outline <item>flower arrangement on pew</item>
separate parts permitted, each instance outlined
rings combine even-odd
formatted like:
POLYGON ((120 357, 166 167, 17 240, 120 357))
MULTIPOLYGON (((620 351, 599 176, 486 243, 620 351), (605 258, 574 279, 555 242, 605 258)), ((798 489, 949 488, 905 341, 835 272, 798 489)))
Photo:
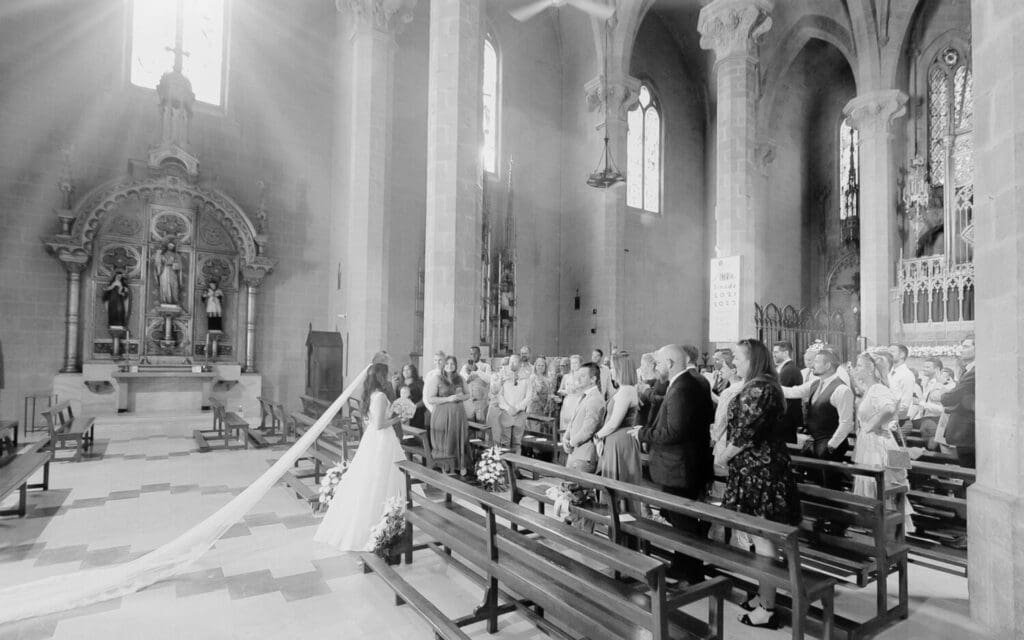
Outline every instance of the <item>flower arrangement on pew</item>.
POLYGON ((326 471, 320 482, 318 503, 314 506, 314 512, 325 512, 333 499, 336 487, 338 486, 344 473, 347 469, 349 464, 347 461, 342 461, 326 471))
POLYGON ((507 469, 501 457, 500 447, 494 446, 483 451, 476 465, 476 477, 484 489, 494 492, 504 490, 507 486, 507 469))
POLYGON ((365 550, 369 551, 390 562, 396 560, 399 554, 405 550, 406 536, 405 502, 401 498, 391 497, 386 502, 381 520, 370 529, 370 537, 365 550))

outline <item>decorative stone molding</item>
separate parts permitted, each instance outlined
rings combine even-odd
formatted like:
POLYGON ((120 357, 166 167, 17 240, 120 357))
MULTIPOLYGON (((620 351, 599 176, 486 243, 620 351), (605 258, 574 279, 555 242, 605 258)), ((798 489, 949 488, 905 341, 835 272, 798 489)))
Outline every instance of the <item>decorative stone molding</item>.
POLYGON ((701 35, 700 48, 713 50, 718 61, 733 56, 749 56, 758 39, 772 27, 772 20, 770 16, 773 5, 772 0, 715 0, 700 10, 698 22, 698 30, 701 35))
POLYGON ((629 76, 625 76, 608 84, 606 93, 605 86, 605 76, 601 75, 589 81, 584 86, 588 110, 592 112, 604 112, 606 107, 605 100, 607 95, 607 115, 621 119, 625 119, 627 113, 636 103, 641 84, 639 79, 629 76))
POLYGON ((413 20, 413 12, 418 0, 336 0, 336 6, 339 11, 352 13, 357 27, 366 28, 372 28, 382 32, 394 34, 402 32, 407 24, 413 20))
POLYGON ((881 90, 859 95, 850 101, 844 108, 843 113, 849 118, 852 125, 863 137, 884 136, 891 135, 891 124, 895 119, 905 115, 908 96, 900 90, 881 90))
POLYGON ((64 269, 69 273, 82 273, 90 260, 90 252, 82 246, 71 241, 66 236, 55 236, 43 241, 48 252, 59 260, 64 269))
POLYGON ((273 260, 261 256, 256 258, 251 262, 244 264, 241 268, 241 274, 242 280, 246 287, 257 288, 261 285, 263 281, 273 270, 276 264, 273 260))
POLYGON ((151 168, 158 168, 168 162, 175 163, 182 167, 190 178, 195 179, 199 173, 199 160, 189 152, 189 132, 193 106, 195 98, 190 81, 178 71, 164 73, 157 88, 157 92, 160 98, 161 130, 161 142, 149 151, 148 162, 151 168))

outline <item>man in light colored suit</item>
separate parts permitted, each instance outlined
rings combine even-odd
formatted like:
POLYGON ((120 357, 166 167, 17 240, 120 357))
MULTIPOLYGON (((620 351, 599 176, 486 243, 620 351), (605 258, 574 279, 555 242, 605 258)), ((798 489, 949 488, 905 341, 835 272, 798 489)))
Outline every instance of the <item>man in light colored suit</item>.
POLYGON ((599 386, 601 372, 599 366, 593 362, 588 362, 580 367, 577 373, 580 388, 583 395, 572 416, 562 438, 562 446, 568 455, 566 467, 589 473, 595 472, 597 465, 597 453, 593 437, 603 424, 603 416, 605 407, 604 396, 599 386))
POLYGON ((508 369, 504 369, 497 375, 493 375, 491 387, 494 392, 491 405, 488 410, 486 422, 491 431, 492 443, 511 450, 518 455, 521 451, 521 443, 527 423, 527 410, 532 399, 532 388, 522 369, 519 355, 511 355, 509 359, 508 369))

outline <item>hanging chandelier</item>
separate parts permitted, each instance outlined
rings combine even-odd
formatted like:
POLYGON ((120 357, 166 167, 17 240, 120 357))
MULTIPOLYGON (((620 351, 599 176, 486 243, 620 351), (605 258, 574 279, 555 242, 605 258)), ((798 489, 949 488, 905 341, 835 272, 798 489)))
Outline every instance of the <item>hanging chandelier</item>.
POLYGON ((586 181, 589 186, 597 188, 607 188, 621 182, 625 182, 625 176, 616 167, 612 159, 609 137, 606 135, 604 138, 604 145, 603 152, 598 164, 598 169, 591 173, 586 181))
POLYGON ((605 20, 605 38, 603 56, 603 67, 604 74, 602 80, 603 88, 603 103, 605 118, 604 124, 605 134, 603 141, 603 151, 596 170, 589 175, 586 182, 589 186, 604 189, 625 181, 625 176, 615 165, 612 158, 608 128, 608 53, 609 45, 608 40, 609 22, 605 20))

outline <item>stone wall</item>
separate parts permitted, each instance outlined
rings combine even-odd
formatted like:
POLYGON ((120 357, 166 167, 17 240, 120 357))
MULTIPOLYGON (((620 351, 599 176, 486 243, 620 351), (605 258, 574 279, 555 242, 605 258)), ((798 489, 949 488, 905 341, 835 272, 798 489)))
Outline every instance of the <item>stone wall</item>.
MULTIPOLYGON (((45 254, 40 238, 58 230, 53 209, 61 204, 57 184, 64 160, 60 148, 72 144, 71 163, 76 199, 101 182, 124 175, 129 159, 142 158, 157 135, 158 116, 155 91, 128 84, 126 4, 119 0, 93 0, 70 5, 30 4, 18 12, 6 12, 0 27, 0 58, 20 62, 2 67, 4 91, 0 98, 0 144, 5 149, 0 160, 0 339, 3 345, 5 387, 0 394, 0 416, 21 417, 21 397, 26 391, 48 388, 62 360, 65 276, 58 262, 45 254)), ((260 179, 266 180, 270 239, 268 254, 280 262, 257 297, 256 365, 264 374, 265 393, 288 402, 303 391, 304 338, 308 324, 322 325, 326 309, 323 293, 329 282, 327 267, 318 257, 326 252, 331 91, 327 56, 333 36, 333 5, 311 0, 289 3, 288 8, 265 0, 232 4, 226 108, 199 106, 193 119, 191 142, 201 162, 202 179, 230 194, 250 215, 257 209, 260 179)))

